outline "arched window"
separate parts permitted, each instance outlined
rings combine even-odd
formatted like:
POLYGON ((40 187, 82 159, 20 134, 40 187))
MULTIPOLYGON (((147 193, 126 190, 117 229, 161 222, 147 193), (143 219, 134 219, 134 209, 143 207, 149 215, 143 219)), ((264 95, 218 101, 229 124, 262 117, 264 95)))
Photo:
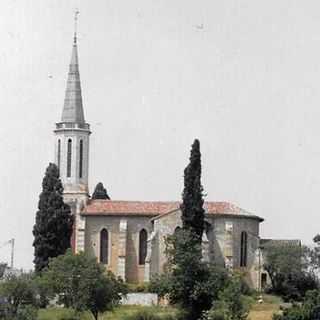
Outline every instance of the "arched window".
POLYGON ((79 178, 82 178, 83 174, 83 140, 80 140, 79 155, 79 178))
POLYGON ((67 177, 71 177, 71 168, 72 152, 72 140, 70 139, 68 139, 67 148, 67 177))
POLYGON ((143 228, 140 232, 139 237, 139 264, 144 266, 147 253, 147 231, 144 229, 143 228))
POLYGON ((241 244, 240 261, 240 267, 246 267, 247 265, 247 232, 243 231, 241 234, 241 244))
POLYGON ((108 254, 109 252, 108 241, 109 235, 108 237, 108 232, 106 229, 102 229, 102 230, 100 233, 100 262, 104 264, 108 264, 108 254))
POLYGON ((60 171, 61 159, 61 141, 62 140, 58 139, 58 143, 57 158, 57 165, 60 171))

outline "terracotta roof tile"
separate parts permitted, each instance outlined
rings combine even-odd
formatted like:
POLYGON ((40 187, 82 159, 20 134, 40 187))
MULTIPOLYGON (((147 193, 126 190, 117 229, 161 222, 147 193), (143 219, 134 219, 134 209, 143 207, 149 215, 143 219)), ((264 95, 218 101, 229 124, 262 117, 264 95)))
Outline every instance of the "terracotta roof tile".
MULTIPOLYGON (((180 202, 139 201, 129 201, 107 200, 90 200, 81 214, 88 216, 95 215, 93 216, 118 215, 134 215, 155 217, 175 210, 179 208, 180 202)), ((246 215, 255 217, 248 212, 228 202, 205 202, 204 206, 208 214, 219 214, 246 215)))

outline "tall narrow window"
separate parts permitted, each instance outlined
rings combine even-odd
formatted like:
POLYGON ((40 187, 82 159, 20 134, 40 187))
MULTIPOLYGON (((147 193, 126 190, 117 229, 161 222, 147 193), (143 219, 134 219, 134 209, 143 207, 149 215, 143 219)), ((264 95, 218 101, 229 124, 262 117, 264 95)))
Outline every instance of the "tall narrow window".
POLYGON ((103 229, 100 233, 100 262, 104 264, 108 264, 108 250, 109 252, 108 243, 108 231, 105 229, 103 229))
POLYGON ((247 265, 247 233, 243 231, 241 234, 241 244, 240 261, 240 267, 246 267, 247 265))
POLYGON ((57 158, 57 165, 60 171, 61 159, 61 141, 59 138, 58 143, 57 158))
POLYGON ((143 228, 140 232, 139 237, 139 264, 144 266, 147 253, 147 231, 144 229, 143 228))
POLYGON ((71 177, 71 168, 72 152, 72 140, 70 139, 68 139, 67 148, 67 177, 71 177))
POLYGON ((83 176, 83 140, 80 140, 79 155, 79 178, 82 178, 83 176))

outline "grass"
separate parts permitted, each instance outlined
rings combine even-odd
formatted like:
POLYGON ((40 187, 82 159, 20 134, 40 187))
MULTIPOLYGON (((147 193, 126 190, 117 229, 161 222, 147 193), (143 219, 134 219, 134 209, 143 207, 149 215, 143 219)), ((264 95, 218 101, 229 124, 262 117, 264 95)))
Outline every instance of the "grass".
POLYGON ((252 306, 248 319, 251 320, 272 320, 273 315, 274 313, 278 313, 280 309, 280 305, 282 302, 281 298, 275 296, 269 295, 263 295, 263 303, 256 303, 252 306))
MULTIPOLYGON (((102 320, 122 320, 126 315, 130 315, 140 310, 149 310, 156 314, 160 316, 164 316, 174 314, 176 311, 176 309, 169 307, 151 306, 153 307, 133 306, 121 306, 116 308, 111 312, 107 312, 99 317, 102 320)), ((45 309, 40 310, 38 316, 38 320, 60 320, 67 317, 67 316, 72 314, 72 311, 67 309, 61 308, 51 308, 45 309)), ((92 320, 93 318, 91 314, 86 312, 82 314, 81 320, 92 320)))
MULTIPOLYGON (((249 314, 248 320, 272 320, 273 314, 279 312, 280 306, 282 300, 278 297, 270 295, 263 295, 263 303, 251 302, 252 306, 251 310, 249 314)), ((171 307, 166 307, 154 306, 150 307, 136 306, 121 306, 116 308, 111 312, 107 312, 99 317, 102 320, 122 320, 125 316, 130 315, 140 310, 149 310, 154 313, 160 316, 174 315, 177 310, 171 307)), ((72 314, 71 310, 60 308, 51 308, 39 311, 38 320, 60 320, 72 314)), ((81 320, 92 320, 93 318, 91 314, 86 312, 82 314, 81 320)))

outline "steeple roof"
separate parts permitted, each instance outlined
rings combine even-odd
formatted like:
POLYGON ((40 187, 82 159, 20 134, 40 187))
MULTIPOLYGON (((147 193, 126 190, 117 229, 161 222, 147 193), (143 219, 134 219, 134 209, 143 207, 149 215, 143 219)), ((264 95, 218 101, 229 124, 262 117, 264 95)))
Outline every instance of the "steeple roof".
POLYGON ((78 58, 77 45, 77 38, 75 33, 72 51, 71 61, 70 61, 67 85, 65 93, 64 105, 62 115, 61 122, 74 123, 78 123, 82 124, 85 123, 83 108, 81 89, 80 79, 78 58))

